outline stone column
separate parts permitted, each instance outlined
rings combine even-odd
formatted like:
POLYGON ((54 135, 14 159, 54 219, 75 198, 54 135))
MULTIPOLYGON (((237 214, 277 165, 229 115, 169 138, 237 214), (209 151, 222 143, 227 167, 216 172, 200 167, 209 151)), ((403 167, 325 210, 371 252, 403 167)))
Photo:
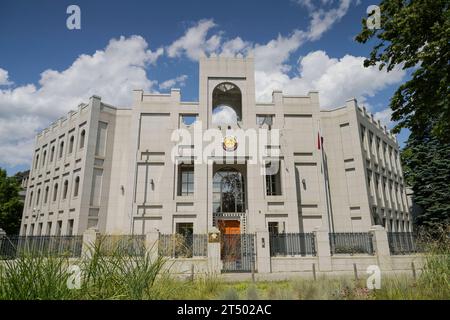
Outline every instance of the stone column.
POLYGON ((156 261, 158 257, 159 239, 160 234, 158 230, 154 229, 145 235, 145 248, 151 262, 152 262, 156 261))
POLYGON ((256 265, 258 273, 271 273, 271 264, 269 236, 269 231, 256 231, 256 250, 257 254, 256 261, 256 265))
POLYGON ((314 229, 316 254, 318 259, 318 267, 319 271, 323 272, 328 271, 332 271, 332 260, 330 250, 330 246, 329 239, 328 230, 322 229, 319 226, 314 229))
POLYGON ((383 271, 387 271, 392 270, 392 264, 389 246, 387 234, 386 230, 382 226, 378 225, 374 225, 368 230, 372 235, 373 244, 379 268, 383 271))
POLYGON ((212 227, 209 229, 208 236, 208 272, 214 274, 219 274, 221 271, 221 258, 220 235, 220 231, 216 227, 212 227))
POLYGON ((97 229, 93 228, 91 228, 86 230, 83 234, 82 242, 82 257, 85 258, 89 259, 93 256, 92 255, 96 249, 96 245, 97 239, 100 235, 100 234, 97 229))

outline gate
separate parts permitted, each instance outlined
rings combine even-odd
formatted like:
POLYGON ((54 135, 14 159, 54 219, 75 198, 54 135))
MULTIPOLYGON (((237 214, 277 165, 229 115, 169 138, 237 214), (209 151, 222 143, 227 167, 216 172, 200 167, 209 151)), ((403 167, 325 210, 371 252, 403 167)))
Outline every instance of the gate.
POLYGON ((221 234, 221 258, 223 265, 222 272, 250 272, 255 271, 255 234, 221 234))

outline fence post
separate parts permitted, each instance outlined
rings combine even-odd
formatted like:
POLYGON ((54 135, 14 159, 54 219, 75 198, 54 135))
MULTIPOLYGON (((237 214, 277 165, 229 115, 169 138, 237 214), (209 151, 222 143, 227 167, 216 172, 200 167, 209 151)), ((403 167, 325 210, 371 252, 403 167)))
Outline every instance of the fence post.
POLYGON ((382 226, 378 225, 374 225, 368 230, 372 235, 374 250, 376 255, 379 268, 383 271, 387 271, 392 270, 392 264, 390 252, 388 239, 386 230, 382 226))
POLYGON ((313 232, 314 232, 315 238, 316 254, 318 258, 318 268, 320 272, 327 271, 332 271, 332 261, 330 249, 329 235, 328 230, 321 229, 320 227, 316 227, 313 232))
POLYGON ((85 231, 82 236, 82 252, 81 256, 84 258, 89 259, 92 257, 92 254, 95 249, 97 239, 100 235, 97 229, 93 228, 90 228, 85 231))
POLYGON ((157 260, 159 252, 158 253, 159 245, 159 240, 160 234, 158 230, 155 229, 145 234, 145 248, 149 258, 152 262, 157 260))
POLYGON ((1 252, 3 251, 2 249, 3 239, 4 237, 6 241, 6 233, 1 227, 0 229, 0 258, 4 253, 6 256, 6 252, 1 252))
POLYGON ((220 231, 215 227, 211 227, 208 232, 208 245, 207 249, 208 259, 208 272, 215 274, 219 274, 221 271, 221 250, 220 235, 220 231))
POLYGON ((257 269, 258 273, 271 273, 271 268, 270 245, 270 236, 268 231, 256 231, 256 243, 257 247, 256 249, 257 255, 256 259, 257 265, 257 269))

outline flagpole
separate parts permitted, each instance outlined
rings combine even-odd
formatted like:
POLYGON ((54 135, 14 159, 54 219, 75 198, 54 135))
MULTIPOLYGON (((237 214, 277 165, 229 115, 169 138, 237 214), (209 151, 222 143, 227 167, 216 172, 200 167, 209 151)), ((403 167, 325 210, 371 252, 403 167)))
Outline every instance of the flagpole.
POLYGON ((327 175, 325 166, 324 155, 324 149, 323 145, 322 134, 320 124, 320 120, 318 120, 318 148, 320 149, 321 153, 321 157, 322 169, 324 185, 325 192, 326 206, 327 212, 328 226, 329 232, 335 233, 334 232, 334 226, 331 220, 330 210, 329 197, 329 189, 327 183, 327 175))

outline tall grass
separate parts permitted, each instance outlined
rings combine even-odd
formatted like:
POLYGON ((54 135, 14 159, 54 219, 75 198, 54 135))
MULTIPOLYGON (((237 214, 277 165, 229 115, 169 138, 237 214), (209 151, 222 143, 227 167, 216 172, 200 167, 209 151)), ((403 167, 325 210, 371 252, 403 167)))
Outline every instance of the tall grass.
POLYGON ((422 272, 417 280, 405 277, 391 277, 388 281, 384 281, 384 284, 380 290, 376 292, 377 299, 425 299, 446 300, 450 300, 450 238, 445 230, 439 230, 431 234, 422 234, 420 241, 420 245, 424 248, 425 262, 422 272))
POLYGON ((366 288, 365 280, 355 280, 349 277, 329 277, 321 276, 317 280, 305 279, 272 282, 262 281, 254 283, 250 282, 226 283, 214 274, 197 275, 194 280, 184 280, 174 277, 167 266, 167 260, 161 256, 153 259, 148 255, 131 256, 118 247, 114 249, 103 250, 101 241, 91 248, 90 258, 70 259, 66 257, 56 257, 35 254, 31 252, 20 255, 18 259, 0 261, 0 299, 223 299, 227 300, 246 299, 365 299, 450 299, 450 241, 446 234, 435 241, 428 241, 424 267, 416 280, 410 276, 383 276, 381 290, 370 291, 366 288), (70 274, 67 269, 74 264, 79 266, 81 273, 81 289, 68 289, 67 284, 70 274))
POLYGON ((15 300, 36 299, 44 299, 48 300, 57 299, 70 299, 73 293, 68 288, 66 284, 70 274, 66 272, 69 262, 67 258, 63 257, 47 257, 30 253, 24 253, 19 259, 0 261, 0 299, 11 299, 15 300))
POLYGON ((21 254, 16 260, 7 260, 0 263, 0 299, 136 299, 147 299, 152 297, 152 292, 157 277, 163 274, 162 268, 165 262, 164 257, 159 257, 152 261, 149 255, 139 256, 126 255, 120 247, 110 250, 106 254, 102 247, 102 243, 100 242, 90 249, 90 258, 80 259, 69 259, 65 257, 56 257, 38 254, 32 252, 21 254), (69 289, 67 283, 71 274, 68 269, 72 265, 76 265, 80 268, 81 284, 80 289, 69 289))

